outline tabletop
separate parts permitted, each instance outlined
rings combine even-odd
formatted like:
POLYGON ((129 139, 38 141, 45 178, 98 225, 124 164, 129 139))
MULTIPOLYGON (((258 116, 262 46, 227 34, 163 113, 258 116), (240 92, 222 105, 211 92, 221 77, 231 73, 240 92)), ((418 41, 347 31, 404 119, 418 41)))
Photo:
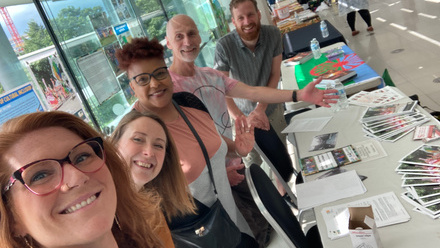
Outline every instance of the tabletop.
POLYGON ((320 22, 314 23, 310 25, 304 27, 284 34, 283 36, 284 58, 289 58, 300 52, 310 51, 310 41, 314 38, 316 38, 320 44, 321 47, 329 46, 329 45, 340 42, 346 43, 346 41, 342 34, 329 22, 325 19, 329 33, 329 37, 323 38, 321 33, 320 26, 320 22))
MULTIPOLYGON (((378 232, 383 245, 383 247, 395 247, 404 248, 425 246, 426 247, 438 247, 440 242, 440 220, 434 220, 427 216, 413 211, 412 206, 400 197, 401 193, 405 192, 405 189, 401 187, 402 180, 400 175, 395 172, 399 160, 411 151, 423 144, 423 141, 413 141, 412 132, 393 143, 389 142, 380 142, 388 156, 371 161, 352 163, 341 168, 348 170, 355 170, 359 174, 369 177, 363 182, 367 189, 366 193, 361 195, 340 200, 319 206, 314 209, 319 230, 324 247, 333 247, 337 248, 352 247, 350 237, 347 236, 336 240, 330 240, 327 236, 327 229, 321 211, 325 207, 333 206, 358 200, 385 193, 392 191, 396 194, 411 218, 408 222, 378 228, 378 232)), ((360 119, 366 107, 356 106, 350 105, 348 109, 334 113, 329 108, 319 108, 294 116, 291 121, 299 119, 330 116, 332 117, 329 123, 320 132, 314 132, 290 133, 288 136, 289 140, 296 145, 298 156, 300 158, 322 153, 322 151, 309 152, 310 144, 314 136, 327 133, 338 132, 336 148, 341 147, 365 140, 370 138, 365 137, 361 127, 360 119)), ((439 122, 418 105, 419 110, 431 118, 429 122, 423 125, 434 124, 439 125, 439 122)), ((319 173, 304 177, 306 181, 315 179, 326 172, 319 172, 319 173)), ((428 144, 439 145, 440 141, 435 141, 428 144)), ((400 102, 409 101, 407 97, 400 102)))
MULTIPOLYGON (((359 77, 355 78, 355 83, 350 84, 345 87, 347 95, 350 95, 359 92, 359 91, 371 89, 383 84, 381 77, 367 64, 365 62, 362 66, 366 69, 365 71, 370 71, 370 76, 364 75, 363 78, 359 77)), ((298 83, 296 77, 295 66, 290 65, 283 62, 281 64, 281 71, 282 77, 281 88, 287 90, 292 90, 299 89, 298 83)), ((296 110, 307 107, 311 103, 303 102, 290 102, 286 104, 286 110, 296 110)), ((322 53, 326 52, 333 49, 345 46, 345 43, 339 42, 334 44, 321 48, 322 53)), ((357 57, 357 61, 361 61, 359 57, 357 57)))

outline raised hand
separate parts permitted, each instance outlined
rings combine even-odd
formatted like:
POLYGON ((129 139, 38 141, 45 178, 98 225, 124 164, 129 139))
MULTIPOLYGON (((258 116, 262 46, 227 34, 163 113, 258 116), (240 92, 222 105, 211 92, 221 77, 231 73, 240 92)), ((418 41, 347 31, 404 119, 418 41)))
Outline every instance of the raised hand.
POLYGON ((247 156, 248 153, 252 150, 255 143, 254 130, 254 126, 248 124, 245 116, 241 116, 235 119, 235 130, 236 134, 235 139, 235 149, 237 154, 243 157, 247 156))
POLYGON ((329 103, 337 103, 337 100, 339 96, 335 95, 333 95, 333 93, 337 93, 337 90, 333 89, 327 90, 322 90, 315 87, 318 84, 322 81, 322 77, 319 77, 319 78, 309 83, 306 87, 301 90, 297 91, 298 96, 298 100, 309 102, 314 104, 317 105, 325 107, 330 107, 329 103))

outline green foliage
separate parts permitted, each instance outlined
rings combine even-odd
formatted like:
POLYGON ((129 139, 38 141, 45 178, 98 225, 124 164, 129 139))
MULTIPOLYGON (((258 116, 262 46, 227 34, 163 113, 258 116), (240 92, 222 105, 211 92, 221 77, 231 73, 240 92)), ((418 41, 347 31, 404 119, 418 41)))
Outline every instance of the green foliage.
POLYGON ((57 18, 51 21, 54 27, 56 27, 55 32, 58 38, 63 41, 83 35, 92 32, 93 28, 90 23, 88 16, 94 16, 98 14, 104 12, 101 6, 90 8, 80 9, 82 8, 75 8, 72 6, 68 6, 67 8, 63 8, 58 14, 57 18))
POLYGON ((166 34, 166 20, 164 16, 158 16, 160 17, 155 17, 150 19, 143 22, 143 25, 147 33, 147 36, 151 38, 156 38, 159 40, 165 39, 164 38, 166 34))
MULTIPOLYGON (((95 15, 104 11, 99 5, 98 7, 81 9, 69 6, 60 11, 57 18, 50 20, 58 39, 63 41, 83 35, 92 32, 93 29, 88 19, 88 15, 95 15)), ((25 53, 29 53, 49 46, 53 44, 49 35, 46 29, 43 25, 39 25, 36 21, 32 20, 28 24, 28 28, 25 33, 29 38, 24 40, 24 49, 25 53)))
POLYGON ((139 9, 142 14, 146 13, 150 13, 152 12, 160 9, 160 5, 159 5, 157 0, 136 0, 135 3, 136 5, 139 9))
POLYGON ((40 49, 52 45, 52 42, 50 37, 46 29, 43 25, 39 25, 35 20, 31 20, 28 24, 28 28, 26 32, 25 33, 29 38, 24 40, 24 49, 25 53, 29 53, 40 49))

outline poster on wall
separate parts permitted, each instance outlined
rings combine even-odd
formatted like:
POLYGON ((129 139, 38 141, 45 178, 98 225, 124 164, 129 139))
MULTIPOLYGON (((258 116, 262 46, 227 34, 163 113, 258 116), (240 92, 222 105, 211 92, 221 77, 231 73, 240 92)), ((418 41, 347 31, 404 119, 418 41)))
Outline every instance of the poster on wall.
POLYGON ((91 16, 90 14, 88 17, 93 28, 94 29, 99 41, 103 47, 116 41, 116 36, 114 33, 113 28, 110 23, 110 22, 107 17, 106 12, 104 12, 91 16))
POLYGON ((211 0, 211 5, 214 13, 214 17, 216 21, 220 37, 222 37, 228 33, 229 33, 229 28, 227 24, 228 23, 226 19, 225 15, 218 0, 211 0))
POLYGON ((75 93, 74 95, 73 89, 70 85, 66 75, 65 74, 56 55, 55 54, 47 57, 42 58, 29 64, 29 68, 34 78, 44 95, 46 101, 50 107, 50 110, 63 110, 59 109, 70 100, 73 100, 75 93))
POLYGON ((117 14, 120 21, 122 21, 131 18, 131 14, 130 13, 127 5, 124 0, 111 0, 111 2, 117 14))
POLYGON ((29 83, 22 86, 16 88, 10 91, 4 93, 0 95, 0 125, 10 119, 21 115, 35 112, 40 111, 45 111, 41 99, 39 99, 31 83, 29 83))
POLYGON ((137 99, 134 92, 130 86, 130 84, 129 86, 130 81, 128 78, 126 73, 123 73, 118 77, 118 81, 122 90, 127 101, 130 105, 134 103, 137 99))
POLYGON ((132 41, 132 35, 127 23, 124 23, 116 26, 114 26, 115 33, 121 47, 126 44, 132 41))
POLYGON ((119 64, 118 62, 115 54, 117 49, 120 49, 120 46, 118 42, 115 42, 111 44, 104 47, 104 51, 109 63, 113 71, 116 76, 120 75, 123 72, 118 68, 119 64))
POLYGON ((77 59, 77 64, 80 69, 90 88, 100 104, 118 92, 120 89, 119 85, 109 61, 103 50, 100 50, 96 52, 77 59))

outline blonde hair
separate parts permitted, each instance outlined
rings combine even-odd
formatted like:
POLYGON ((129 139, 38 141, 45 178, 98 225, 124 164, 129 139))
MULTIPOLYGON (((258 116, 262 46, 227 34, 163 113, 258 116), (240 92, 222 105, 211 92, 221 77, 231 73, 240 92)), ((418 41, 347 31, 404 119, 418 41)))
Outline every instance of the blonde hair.
MULTIPOLYGON (((112 232, 120 248, 121 247, 163 247, 162 243, 153 232, 152 227, 160 222, 157 215, 159 208, 157 196, 150 194, 141 195, 134 192, 132 188, 128 170, 126 166, 122 166, 123 162, 118 155, 116 148, 110 143, 104 140, 103 148, 106 155, 106 164, 113 178, 116 187, 117 201, 116 215, 118 219, 121 229, 114 223, 112 228, 112 232)), ((29 133, 41 129, 51 127, 62 127, 74 133, 83 139, 101 136, 101 135, 81 119, 73 115, 59 111, 51 112, 38 112, 21 116, 10 120, 3 124, 0 134, 0 185, 3 189, 8 182, 9 178, 13 171, 11 166, 5 160, 5 155, 11 147, 19 140, 29 133)), ((9 198, 9 191, 4 194, 2 192, 2 200, 0 204, 0 247, 6 248, 27 247, 22 237, 14 237, 11 231, 14 224, 13 210, 9 198)), ((33 247, 40 247, 35 240, 30 237, 30 241, 33 247)))
POLYGON ((111 142, 117 146, 128 125, 135 120, 142 117, 147 117, 157 122, 163 129, 166 135, 167 141, 165 159, 161 170, 157 177, 144 185, 144 193, 153 190, 158 192, 162 199, 161 204, 164 214, 169 221, 174 217, 182 216, 188 214, 195 214, 195 207, 193 199, 189 192, 187 182, 181 167, 176 146, 164 122, 156 115, 150 112, 143 112, 143 113, 133 110, 122 118, 115 130, 111 136, 111 142))

